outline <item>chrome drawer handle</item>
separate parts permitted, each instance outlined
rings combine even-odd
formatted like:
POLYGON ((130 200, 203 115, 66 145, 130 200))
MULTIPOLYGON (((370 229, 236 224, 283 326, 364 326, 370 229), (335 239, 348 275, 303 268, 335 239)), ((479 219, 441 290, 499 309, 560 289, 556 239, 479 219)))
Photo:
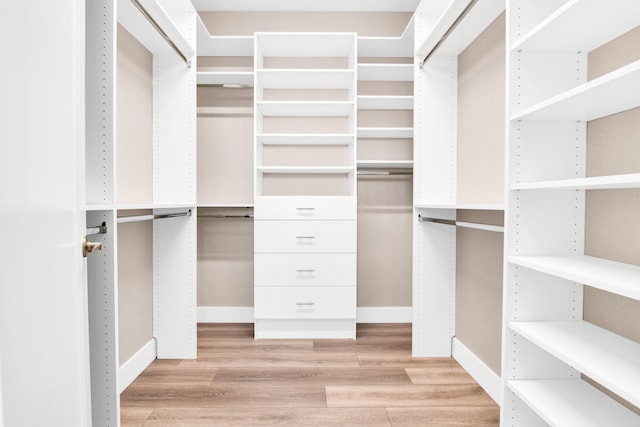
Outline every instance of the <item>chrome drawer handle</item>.
POLYGON ((299 273, 315 273, 315 269, 297 269, 296 272, 299 273))
POLYGON ((315 236, 296 236, 297 239, 315 239, 315 236))
POLYGON ((296 305, 299 306, 313 306, 316 304, 313 302, 297 302, 296 305))
POLYGON ((313 211, 316 209, 313 207, 297 207, 296 210, 301 211, 313 211))

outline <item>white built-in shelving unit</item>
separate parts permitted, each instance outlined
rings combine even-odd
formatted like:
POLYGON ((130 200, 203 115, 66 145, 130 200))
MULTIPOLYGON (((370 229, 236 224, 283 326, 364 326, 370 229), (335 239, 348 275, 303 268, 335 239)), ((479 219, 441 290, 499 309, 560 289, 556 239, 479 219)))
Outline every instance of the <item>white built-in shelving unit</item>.
POLYGON ((355 338, 356 304, 356 205, 356 121, 357 55, 356 36, 352 33, 255 33, 255 78, 254 89, 255 151, 254 292, 255 338, 355 338), (321 162, 311 152, 321 153, 327 150, 338 150, 340 155, 321 162), (318 58, 331 58, 325 68, 311 68, 318 64, 318 58), (281 118, 295 124, 294 132, 290 126, 277 126, 281 118), (329 100, 322 96, 318 97, 318 92, 329 95, 329 100), (286 58, 286 68, 282 66, 282 58, 286 58))
MULTIPOLYGON (((501 399, 501 379, 474 355, 455 354, 462 346, 456 341, 456 226, 446 225, 455 223, 458 211, 504 211, 502 183, 491 184, 497 188, 478 188, 477 197, 472 201, 459 199, 458 192, 460 172, 457 165, 458 149, 458 57, 505 9, 505 1, 479 0, 455 27, 454 22, 470 4, 470 0, 422 1, 414 16, 415 24, 415 78, 414 83, 415 103, 414 126, 414 226, 413 255, 413 355, 418 357, 454 355, 459 360, 475 360, 474 364, 465 364, 466 368, 498 403, 501 399), (444 221, 421 221, 426 218, 444 221), (430 58, 421 66, 427 54, 430 58)), ((505 164, 488 157, 478 158, 474 169, 497 171, 503 170, 505 164)), ((457 227, 466 227, 492 232, 503 232, 503 226, 486 224, 458 223, 457 227)), ((498 144, 501 152, 504 141, 491 141, 493 145, 498 144)))
POLYGON ((86 220, 88 227, 106 225, 107 233, 90 236, 90 240, 102 242, 102 250, 89 255, 87 263, 89 299, 92 413, 94 426, 120 426, 120 393, 150 361, 156 358, 196 358, 195 292, 196 288, 195 203, 195 36, 196 14, 190 1, 140 0, 140 4, 186 58, 180 57, 130 0, 87 2, 86 49, 86 220), (153 255, 153 345, 140 349, 137 359, 123 365, 119 359, 118 278, 118 217, 140 214, 143 209, 147 216, 182 213, 186 216, 153 221, 153 243, 148 249, 153 255), (152 54, 153 109, 152 140, 145 163, 152 165, 152 170, 122 170, 131 166, 118 163, 116 154, 118 150, 117 129, 117 24, 121 25, 152 54), (139 200, 124 196, 117 188, 138 187, 138 181, 117 183, 117 177, 142 175, 152 189, 139 200))
POLYGON ((640 344, 585 321, 583 317, 583 284, 632 299, 639 300, 640 268, 636 266, 584 255, 586 191, 639 188, 638 174, 586 177, 586 122, 640 106, 640 96, 637 90, 639 64, 634 62, 587 82, 587 56, 589 52, 640 24, 640 2, 626 0, 607 2, 585 0, 533 2, 510 0, 506 9, 511 25, 508 32, 509 158, 504 313, 503 357, 504 403, 502 409, 502 425, 518 426, 527 425, 640 426, 640 417, 600 390, 605 389, 638 408, 640 404, 640 344), (598 389, 585 380, 585 376, 600 384, 598 389), (539 160, 554 157, 550 163, 539 160))

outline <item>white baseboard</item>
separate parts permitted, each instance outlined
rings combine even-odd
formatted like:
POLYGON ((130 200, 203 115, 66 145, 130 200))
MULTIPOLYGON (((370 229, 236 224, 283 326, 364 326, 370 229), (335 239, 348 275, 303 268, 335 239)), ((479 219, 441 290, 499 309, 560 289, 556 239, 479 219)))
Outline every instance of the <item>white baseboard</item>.
POLYGON ((452 340, 452 356, 478 383, 490 396, 499 406, 502 406, 502 396, 503 394, 501 378, 492 370, 470 350, 454 337, 452 340))
POLYGON ((253 307, 197 307, 197 323, 254 323, 254 314, 253 307))
POLYGON ((357 308, 357 323, 412 323, 412 307, 363 307, 361 308, 357 308))
POLYGON ((122 393, 142 372, 147 367, 156 359, 157 353, 156 339, 152 339, 146 344, 120 367, 118 373, 118 393, 122 393))
MULTIPOLYGON (((254 323, 253 307, 204 307, 202 306, 197 308, 197 319, 198 323, 254 323)), ((412 307, 364 307, 357 309, 357 323, 412 323, 412 307)))

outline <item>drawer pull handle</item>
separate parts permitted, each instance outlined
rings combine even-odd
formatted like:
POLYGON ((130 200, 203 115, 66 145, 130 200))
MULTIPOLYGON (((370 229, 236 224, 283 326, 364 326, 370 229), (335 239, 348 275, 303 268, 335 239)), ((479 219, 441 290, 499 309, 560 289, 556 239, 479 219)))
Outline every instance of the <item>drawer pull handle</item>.
POLYGON ((315 273, 315 269, 297 269, 296 272, 299 273, 315 273))
POLYGON ((299 207, 297 208, 296 209, 296 210, 301 211, 313 211, 316 209, 313 207, 299 207))
POLYGON ((297 239, 313 239, 316 237, 314 236, 296 236, 297 239))
POLYGON ((296 305, 299 306, 313 306, 316 304, 313 302, 297 302, 296 305))

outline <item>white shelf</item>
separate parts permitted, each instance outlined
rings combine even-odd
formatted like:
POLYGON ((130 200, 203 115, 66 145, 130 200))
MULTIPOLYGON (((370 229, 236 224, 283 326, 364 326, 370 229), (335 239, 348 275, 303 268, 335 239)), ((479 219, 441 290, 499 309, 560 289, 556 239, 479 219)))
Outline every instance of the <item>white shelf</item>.
POLYGON ((622 427, 640 426, 640 417, 631 411, 585 382, 578 379, 557 379, 553 380, 515 380, 507 382, 509 388, 549 425, 553 427, 568 426, 595 427, 607 427, 611 426, 622 427))
POLYGON ((358 96, 357 101, 357 106, 359 110, 413 110, 414 104, 414 96, 358 96))
POLYGON ((291 166, 293 167, 285 166, 280 167, 270 166, 256 167, 257 172, 267 174, 347 174, 353 172, 355 168, 349 167, 309 167, 291 166))
POLYGON ((264 116, 304 117, 316 116, 329 117, 346 117, 352 115, 354 110, 354 103, 346 101, 344 102, 318 101, 293 102, 283 101, 260 101, 255 104, 264 116))
MULTIPOLYGON (((146 48, 153 54, 162 53, 174 53, 173 49, 161 35, 129 0, 118 0, 117 4, 118 22, 128 31, 146 48)), ((196 51, 195 47, 183 36, 182 32, 158 0, 141 0, 140 2, 157 24, 163 30, 178 49, 188 57, 195 55, 196 51)))
MULTIPOLYGON (((472 8, 455 30, 437 50, 438 54, 459 55, 505 8, 505 0, 481 0, 472 8)), ((447 4, 446 8, 438 13, 432 10, 422 12, 433 16, 427 19, 435 21, 431 31, 415 50, 415 56, 421 60, 430 52, 465 8, 472 0, 453 0, 449 2, 438 2, 442 4, 447 4)))
POLYGON ((355 138, 353 134, 258 134, 256 137, 258 143, 265 145, 349 145, 353 143, 355 138))
POLYGON ((257 72, 257 82, 261 85, 263 89, 348 89, 353 87, 355 83, 355 74, 354 70, 346 69, 259 69, 257 72))
POLYGON ((254 82, 254 72, 223 72, 199 71, 197 74, 197 84, 202 85, 238 85, 248 87, 252 87, 254 82))
POLYGON ((393 139, 397 138, 402 139, 413 139, 413 128, 403 127, 392 128, 380 127, 362 127, 357 129, 357 134, 358 138, 385 139, 393 139))
POLYGON ((569 189, 586 190, 621 189, 640 188, 640 173, 633 174, 628 174, 594 177, 561 180, 545 181, 528 183, 514 184, 510 186, 512 190, 569 189))
POLYGON ((511 120, 549 120, 588 121, 631 109, 640 106, 640 97, 632 88, 640 87, 640 61, 636 61, 630 64, 589 82, 518 112, 511 116, 511 120))
POLYGON ((254 56, 254 36, 211 36, 198 14, 196 23, 197 31, 197 46, 198 56, 254 56))
POLYGON ((416 204, 414 207, 417 209, 445 209, 468 210, 483 210, 500 211, 504 211, 504 204, 416 204))
POLYGON ((355 45, 354 40, 354 33, 307 33, 303 32, 295 33, 255 33, 258 37, 258 43, 257 47, 262 57, 350 57, 354 52, 355 45))
POLYGON ((357 168, 368 169, 413 169, 413 160, 357 160, 357 168))
POLYGON ((555 12, 513 44, 512 50, 568 52, 588 52, 636 27, 640 13, 640 3, 636 0, 572 0, 567 2, 555 12))
POLYGON ((576 282, 584 284, 609 292, 637 300, 640 300, 640 266, 632 265, 608 260, 589 256, 513 256, 508 259, 510 263, 576 282))
POLYGON ((413 56, 414 34, 414 18, 412 17, 407 26, 400 37, 357 37, 358 57, 374 57, 379 58, 384 57, 388 58, 397 57, 402 57, 407 58, 413 56))
POLYGON ((188 209, 196 208, 196 204, 186 204, 182 203, 170 204, 148 204, 119 204, 114 207, 118 211, 134 210, 165 209, 182 209, 180 208, 188 209))
POLYGON ((87 204, 86 206, 85 204, 85 209, 87 212, 94 211, 109 211, 114 210, 114 205, 112 204, 107 204, 103 205, 99 204, 87 204))
POLYGON ((546 321, 544 322, 509 322, 509 328, 569 365, 593 379, 624 399, 636 406, 640 406, 640 344, 617 335, 584 321, 546 321))
POLYGON ((244 204, 232 203, 218 203, 214 204, 198 204, 197 207, 200 208, 231 208, 235 209, 248 208, 253 208, 255 204, 251 203, 244 204))
POLYGON ((405 81, 412 82, 414 79, 414 64, 385 64, 367 63, 365 64, 358 64, 357 68, 359 81, 405 81))

